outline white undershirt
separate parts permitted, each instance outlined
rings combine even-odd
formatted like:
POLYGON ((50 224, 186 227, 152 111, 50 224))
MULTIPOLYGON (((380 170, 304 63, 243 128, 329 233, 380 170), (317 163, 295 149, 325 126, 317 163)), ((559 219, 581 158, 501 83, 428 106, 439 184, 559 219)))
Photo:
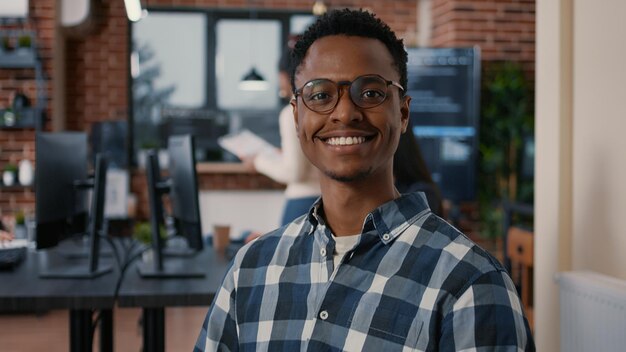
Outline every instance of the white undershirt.
POLYGON ((359 239, 360 234, 355 235, 343 236, 333 236, 335 243, 335 251, 333 254, 333 258, 335 270, 343 257, 347 252, 355 246, 359 239))

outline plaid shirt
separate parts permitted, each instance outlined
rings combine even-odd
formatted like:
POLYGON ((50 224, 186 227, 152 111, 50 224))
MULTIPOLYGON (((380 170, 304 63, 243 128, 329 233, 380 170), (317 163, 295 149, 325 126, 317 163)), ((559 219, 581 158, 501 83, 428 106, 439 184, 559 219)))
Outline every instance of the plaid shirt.
POLYGON ((344 257, 336 269, 333 264, 334 240, 322 217, 318 215, 320 200, 308 214, 283 227, 260 238, 240 250, 230 267, 204 323, 194 351, 406 351, 410 350, 431 351, 534 351, 534 343, 513 283, 501 265, 491 256, 442 219, 432 214, 422 194, 412 193, 382 205, 366 216, 359 242, 344 257))

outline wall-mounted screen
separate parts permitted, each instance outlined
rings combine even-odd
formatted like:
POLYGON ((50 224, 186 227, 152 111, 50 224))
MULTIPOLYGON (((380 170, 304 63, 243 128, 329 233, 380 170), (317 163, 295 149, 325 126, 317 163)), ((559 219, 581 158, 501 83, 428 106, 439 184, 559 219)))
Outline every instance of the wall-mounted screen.
POLYGON ((407 94, 411 96, 410 117, 425 160, 435 180, 440 187, 444 197, 453 201, 474 200, 476 188, 475 182, 478 128, 479 124, 480 68, 480 52, 478 48, 408 48, 408 81, 407 94))

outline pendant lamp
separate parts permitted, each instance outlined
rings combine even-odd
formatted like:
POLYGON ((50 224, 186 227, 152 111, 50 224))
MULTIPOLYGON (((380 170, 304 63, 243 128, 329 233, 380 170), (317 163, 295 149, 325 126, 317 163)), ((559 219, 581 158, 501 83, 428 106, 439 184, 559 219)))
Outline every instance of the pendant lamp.
MULTIPOLYGON (((262 75, 258 73, 254 64, 253 63, 251 68, 242 78, 238 86, 240 90, 251 91, 261 91, 269 89, 269 84, 262 75)), ((252 9, 250 13, 250 18, 251 24, 256 18, 256 10, 252 9)), ((253 47, 254 43, 252 37, 253 30, 250 30, 249 35, 250 43, 249 50, 253 47)), ((252 58, 252 55, 248 56, 252 58)))

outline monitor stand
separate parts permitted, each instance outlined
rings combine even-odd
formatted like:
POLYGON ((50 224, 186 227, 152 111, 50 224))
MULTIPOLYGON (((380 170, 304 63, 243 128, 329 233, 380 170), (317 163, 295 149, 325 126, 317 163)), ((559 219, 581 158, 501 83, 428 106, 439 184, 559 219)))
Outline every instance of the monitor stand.
POLYGON ((194 268, 190 267, 185 259, 181 258, 170 258, 170 259, 162 261, 162 268, 157 268, 153 261, 142 262, 142 261, 137 264, 139 275, 144 278, 201 278, 205 277, 205 272, 194 268))
POLYGON ((164 256, 169 257, 190 257, 194 256, 199 252, 195 250, 190 248, 165 247, 163 251, 164 256))
POLYGON ((69 262, 62 265, 56 265, 51 268, 41 268, 39 274, 40 278, 60 279, 64 278, 73 279, 92 279, 108 273, 112 271, 112 265, 105 266, 101 265, 101 267, 93 271, 89 270, 88 266, 81 263, 69 262))
POLYGON ((172 236, 167 238, 164 242, 165 246, 162 250, 162 254, 166 257, 191 257, 196 255, 199 251, 190 247, 185 239, 179 236, 172 236))
MULTIPOLYGON (((68 259, 85 259, 89 257, 89 247, 88 236, 84 235, 78 240, 70 238, 61 242, 55 250, 58 253, 62 256, 68 259)), ((113 255, 112 251, 108 242, 104 242, 104 245, 100 245, 99 252, 100 257, 112 257, 113 255)))

